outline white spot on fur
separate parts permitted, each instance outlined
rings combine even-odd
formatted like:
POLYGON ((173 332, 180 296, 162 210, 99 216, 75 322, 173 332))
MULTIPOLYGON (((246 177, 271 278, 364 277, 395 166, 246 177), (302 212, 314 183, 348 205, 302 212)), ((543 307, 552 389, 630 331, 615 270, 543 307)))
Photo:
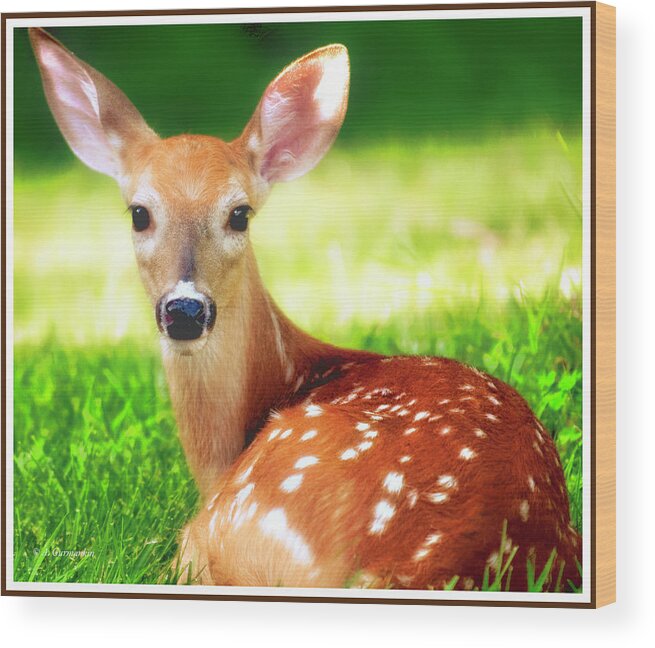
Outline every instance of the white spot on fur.
POLYGON ((228 519, 233 523, 238 522, 239 526, 243 521, 242 511, 244 503, 254 490, 255 484, 251 482, 242 488, 235 496, 230 506, 228 514, 228 519))
POLYGON ((297 490, 300 486, 303 480, 304 476, 301 474, 293 474, 282 481, 280 485, 280 489, 285 492, 289 493, 297 490))
POLYGON ((288 525, 285 511, 281 508, 277 508, 270 511, 259 521, 259 525, 263 532, 279 541, 292 555, 296 561, 302 564, 309 564, 313 561, 312 553, 308 545, 299 533, 291 529, 288 525))
POLYGON ((428 500, 433 503, 444 503, 448 498, 448 494, 440 492, 434 492, 436 493, 431 493, 426 496, 428 500))
POLYGON ((529 517, 529 511, 530 509, 529 504, 527 500, 523 500, 520 505, 519 510, 520 517, 523 522, 527 522, 529 517))
POLYGON ((281 430, 280 428, 276 428, 269 434, 268 441, 270 441, 274 439, 280 434, 281 430))
POLYGON ((471 449, 467 447, 463 447, 459 454, 459 455, 462 459, 466 460, 470 460, 476 456, 476 453, 471 449))
POLYGON ((365 422, 358 422, 355 427, 356 427, 356 430, 361 431, 365 431, 369 429, 370 428, 370 424, 365 422))
POLYGON ((442 428, 440 433, 443 435, 446 435, 450 433, 451 429, 449 426, 446 426, 442 428))
POLYGON ((340 456, 341 461, 342 460, 348 460, 353 459, 358 456, 358 452, 351 448, 345 450, 340 456))
POLYGON ((374 430, 370 430, 363 435, 365 439, 366 438, 375 438, 378 436, 378 432, 374 430))
POLYGON ((297 469, 302 469, 316 464, 320 460, 315 456, 306 456, 299 458, 293 467, 297 469))
POLYGON ((444 399, 438 402, 439 405, 444 405, 450 403, 450 399, 444 399))
POLYGON ((239 509, 237 513, 234 516, 232 522, 234 528, 236 529, 240 527, 245 521, 251 520, 254 516, 258 508, 258 504, 256 502, 252 502, 246 510, 239 509))
POLYGON ((404 433, 405 435, 409 435, 414 433, 417 429, 418 428, 413 427, 409 427, 411 428, 406 429, 404 433))
POLYGON ((416 414, 414 418, 414 421, 419 421, 423 419, 428 417, 430 413, 426 411, 421 411, 416 414))
POLYGON ((499 400, 492 396, 487 396, 487 399, 493 404, 500 407, 501 403, 499 400))
POLYGON ((534 478, 530 475, 528 475, 528 480, 527 478, 529 489, 530 487, 530 491, 534 492, 535 488, 535 483, 534 478))
POLYGON ((372 534, 379 534, 384 531, 389 521, 395 514, 395 508, 391 503, 386 500, 382 500, 375 505, 374 513, 374 517, 369 528, 369 532, 372 534))
POLYGON ((403 474, 394 471, 390 471, 386 476, 383 482, 385 489, 390 493, 395 494, 399 493, 402 489, 404 481, 404 477, 403 474))
POLYGON ((254 483, 249 483, 241 489, 235 496, 234 501, 237 505, 241 505, 245 500, 251 494, 254 489, 255 485, 254 483))
POLYGON ((449 411, 452 413, 463 413, 466 411, 460 408, 451 408, 449 411))
POLYGON ((254 468, 254 464, 251 464, 248 468, 239 475, 235 481, 237 482, 235 483, 244 483, 248 478, 252 472, 253 468, 254 468))
POLYGON ((428 420, 428 422, 434 422, 442 418, 443 418, 443 416, 439 414, 431 416, 428 420))
POLYGON ((300 441, 306 441, 311 439, 317 436, 317 430, 313 429, 312 429, 303 434, 300 438, 300 441))
POLYGON ((357 449, 360 451, 365 451, 371 448, 373 444, 371 441, 366 441, 359 444, 358 443, 357 449))
POLYGON ((310 404, 305 407, 305 415, 308 417, 317 417, 323 415, 323 409, 319 406, 314 404, 310 404))
POLYGON ((411 456, 407 455, 404 456, 399 459, 400 464, 401 463, 405 463, 409 462, 412 458, 411 456))
POLYGON ((441 540, 443 534, 439 533, 432 533, 427 536, 424 542, 424 544, 429 546, 433 545, 437 543, 441 540))
POLYGON ((280 434, 280 439, 285 439, 289 437, 292 433, 293 432, 293 428, 289 428, 280 434))
POLYGON ((210 511, 213 507, 220 493, 216 493, 212 498, 208 505, 207 506, 207 510, 210 511))
POLYGON ((403 409, 397 412, 398 417, 399 416, 406 416, 408 413, 409 415, 409 410, 405 409, 403 409))
POLYGON ((477 427, 474 431, 475 436, 479 438, 485 438, 488 436, 487 435, 482 429, 478 428, 477 427))
POLYGON ((485 416, 488 420, 494 421, 498 421, 499 420, 498 417, 491 413, 486 413, 485 416))
POLYGON ((450 475, 444 475, 439 477, 437 481, 439 485, 448 488, 454 488, 457 483, 456 479, 450 475))
POLYGON ((430 550, 426 548, 420 548, 414 555, 414 561, 419 561, 423 559, 430 554, 430 550))
POLYGON ((470 391, 474 389, 474 387, 473 386, 469 384, 466 384, 459 387, 460 390, 470 391))

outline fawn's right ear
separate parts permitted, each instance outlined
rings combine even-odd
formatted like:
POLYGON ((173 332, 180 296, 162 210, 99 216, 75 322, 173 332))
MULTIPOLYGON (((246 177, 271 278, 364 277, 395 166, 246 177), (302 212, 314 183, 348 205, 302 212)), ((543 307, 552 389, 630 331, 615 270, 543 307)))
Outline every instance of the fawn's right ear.
POLYGON ((93 169, 118 179, 121 174, 121 161, 128 147, 154 140, 158 137, 147 125, 137 110, 120 89, 101 74, 75 56, 53 37, 40 28, 29 28, 29 35, 41 73, 46 98, 56 122, 70 147, 80 160, 93 169))
POLYGON ((305 174, 316 165, 331 146, 343 122, 347 107, 350 73, 348 53, 345 45, 333 44, 315 50, 297 60, 283 70, 267 87, 253 116, 247 125, 241 137, 253 158, 256 169, 262 179, 268 183, 292 180, 305 174))

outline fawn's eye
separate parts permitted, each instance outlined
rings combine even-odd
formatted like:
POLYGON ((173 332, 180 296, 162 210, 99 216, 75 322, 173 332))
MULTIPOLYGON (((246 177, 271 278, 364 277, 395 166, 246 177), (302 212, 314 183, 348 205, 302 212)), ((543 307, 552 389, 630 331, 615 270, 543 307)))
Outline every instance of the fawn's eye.
POLYGON ((139 232, 143 231, 149 227, 150 221, 150 215, 148 211, 145 207, 141 206, 132 206, 131 209, 133 226, 135 231, 139 232))
POLYGON ((232 230, 242 232, 246 230, 248 226, 248 218, 253 209, 248 205, 241 205, 231 210, 229 218, 229 225, 232 230))

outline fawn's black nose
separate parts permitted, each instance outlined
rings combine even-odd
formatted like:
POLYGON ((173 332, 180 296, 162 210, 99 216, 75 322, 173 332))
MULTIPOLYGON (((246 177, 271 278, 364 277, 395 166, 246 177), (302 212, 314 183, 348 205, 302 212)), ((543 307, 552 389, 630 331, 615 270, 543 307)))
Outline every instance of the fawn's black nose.
POLYGON ((214 324, 216 311, 213 301, 206 304, 202 301, 190 298, 175 298, 165 303, 163 307, 158 307, 158 321, 160 328, 174 340, 193 340, 199 338, 205 330, 209 330, 214 324))

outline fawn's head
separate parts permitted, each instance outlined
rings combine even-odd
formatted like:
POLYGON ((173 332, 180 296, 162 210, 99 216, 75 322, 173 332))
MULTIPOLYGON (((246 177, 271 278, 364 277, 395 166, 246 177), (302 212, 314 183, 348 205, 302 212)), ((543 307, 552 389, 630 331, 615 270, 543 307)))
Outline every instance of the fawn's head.
POLYGON ((240 137, 229 143, 210 136, 184 135, 161 139, 152 131, 127 97, 110 80, 76 57, 42 29, 30 29, 30 37, 41 72, 46 97, 57 124, 73 152, 89 167, 115 178, 132 215, 134 248, 141 276, 154 308, 159 329, 177 351, 187 354, 203 346, 224 309, 231 306, 252 256, 248 234, 249 219, 261 208, 273 183, 297 178, 313 168, 332 145, 345 116, 349 83, 349 63, 345 46, 330 45, 311 52, 288 66, 270 83, 240 137))

